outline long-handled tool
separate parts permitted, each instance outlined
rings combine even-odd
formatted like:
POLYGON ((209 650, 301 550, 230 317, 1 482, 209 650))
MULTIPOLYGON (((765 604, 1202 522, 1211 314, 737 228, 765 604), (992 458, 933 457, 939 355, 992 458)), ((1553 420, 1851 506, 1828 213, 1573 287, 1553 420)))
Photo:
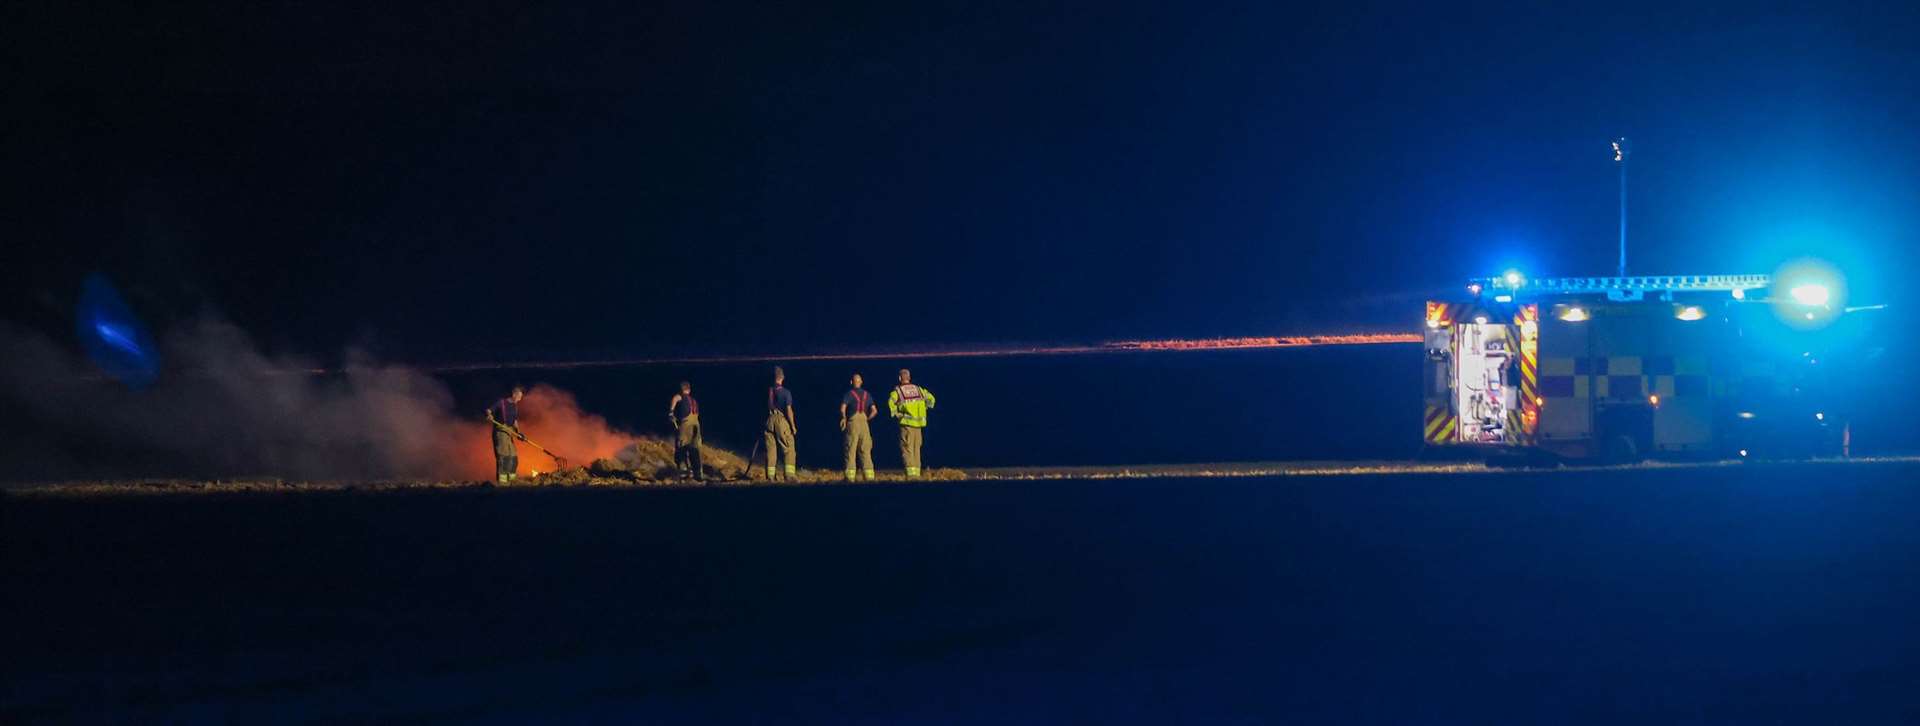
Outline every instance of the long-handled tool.
POLYGON ((531 440, 514 427, 509 427, 496 420, 489 410, 487 419, 496 429, 506 433, 539 450, 554 460, 557 469, 565 469, 570 468, 567 458, 559 455, 531 440))
POLYGON ((753 473, 756 469, 756 459, 762 440, 762 436, 753 436, 754 442, 749 455, 745 462, 745 471, 743 474, 743 479, 750 480, 753 478, 753 473))
POLYGON ((541 451, 554 460, 556 469, 568 469, 570 466, 567 458, 557 454, 534 442, 522 435, 520 440, 541 451))

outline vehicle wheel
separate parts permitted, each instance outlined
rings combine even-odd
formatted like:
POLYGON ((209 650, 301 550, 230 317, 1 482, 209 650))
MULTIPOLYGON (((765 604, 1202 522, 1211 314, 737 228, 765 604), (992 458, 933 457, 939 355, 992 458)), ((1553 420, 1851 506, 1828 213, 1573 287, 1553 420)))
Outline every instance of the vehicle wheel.
POLYGON ((1617 434, 1607 438, 1603 451, 1603 459, 1606 464, 1630 464, 1639 462, 1641 458, 1635 441, 1630 436, 1623 434, 1617 434))

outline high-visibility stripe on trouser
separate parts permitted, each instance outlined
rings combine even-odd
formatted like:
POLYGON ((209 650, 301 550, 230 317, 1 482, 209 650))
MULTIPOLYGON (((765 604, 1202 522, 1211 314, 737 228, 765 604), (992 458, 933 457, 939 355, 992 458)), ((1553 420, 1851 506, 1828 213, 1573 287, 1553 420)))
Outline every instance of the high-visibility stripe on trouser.
POLYGON ((517 473, 517 453, 513 437, 504 431, 495 428, 492 432, 492 441, 496 459, 496 477, 503 483, 517 473))
POLYGON ((856 465, 867 473, 867 478, 872 479, 874 468, 872 457, 872 438, 869 424, 864 414, 854 414, 846 422, 843 451, 844 471, 848 480, 854 480, 856 472, 856 465))
POLYGON ((921 455, 924 437, 924 429, 919 427, 901 425, 899 429, 900 433, 900 447, 907 476, 912 477, 919 476, 921 469, 921 455))
POLYGON ((702 444, 702 437, 700 420, 697 413, 688 415, 678 423, 676 434, 675 463, 678 470, 684 474, 700 473, 702 469, 700 448, 702 444))
POLYGON ((766 422, 764 439, 766 462, 769 478, 774 475, 779 458, 783 455, 785 472, 790 475, 796 472, 795 439, 791 425, 784 414, 780 412, 771 412, 766 422))

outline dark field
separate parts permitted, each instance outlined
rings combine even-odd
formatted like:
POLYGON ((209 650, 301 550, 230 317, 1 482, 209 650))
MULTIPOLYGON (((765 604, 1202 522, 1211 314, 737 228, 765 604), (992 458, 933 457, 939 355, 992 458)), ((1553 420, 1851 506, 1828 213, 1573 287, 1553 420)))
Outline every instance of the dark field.
POLYGON ((558 490, 0 498, 5 629, 0 721, 449 719, 453 720, 806 721, 1484 722, 1891 723, 1920 719, 1920 511, 1919 464, 1890 462, 1501 473, 974 483, 944 485, 678 490, 558 490))

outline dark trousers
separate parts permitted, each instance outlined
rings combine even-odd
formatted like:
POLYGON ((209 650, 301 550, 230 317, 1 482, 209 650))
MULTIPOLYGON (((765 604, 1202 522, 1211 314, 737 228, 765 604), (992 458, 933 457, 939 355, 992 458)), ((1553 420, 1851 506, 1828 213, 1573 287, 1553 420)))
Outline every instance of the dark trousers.
POLYGON ((496 477, 515 475, 517 471, 517 452, 513 437, 507 433, 496 429, 492 432, 493 446, 496 457, 496 477))
POLYGON ((703 476, 702 462, 700 448, 703 443, 698 415, 693 414, 680 421, 676 433, 676 465, 683 475, 703 476))

